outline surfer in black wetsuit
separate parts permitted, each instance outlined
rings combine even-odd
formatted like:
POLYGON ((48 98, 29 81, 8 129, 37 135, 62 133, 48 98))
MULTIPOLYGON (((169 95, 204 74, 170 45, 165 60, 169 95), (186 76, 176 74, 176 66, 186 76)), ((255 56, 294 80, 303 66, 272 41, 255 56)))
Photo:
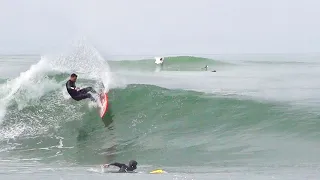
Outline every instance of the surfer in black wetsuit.
POLYGON ((89 98, 93 101, 96 101, 89 92, 91 92, 96 93, 96 92, 92 87, 88 87, 81 89, 75 86, 75 83, 77 79, 77 75, 73 73, 74 74, 71 74, 70 78, 66 83, 66 87, 68 92, 73 99, 79 101, 84 99, 89 98))
POLYGON ((138 164, 135 160, 130 160, 132 161, 129 161, 128 167, 126 164, 118 163, 117 162, 110 164, 106 164, 102 166, 105 168, 106 168, 110 166, 111 165, 116 166, 120 168, 119 171, 119 172, 123 173, 128 172, 133 172, 133 169, 134 171, 137 167, 137 163, 138 164))

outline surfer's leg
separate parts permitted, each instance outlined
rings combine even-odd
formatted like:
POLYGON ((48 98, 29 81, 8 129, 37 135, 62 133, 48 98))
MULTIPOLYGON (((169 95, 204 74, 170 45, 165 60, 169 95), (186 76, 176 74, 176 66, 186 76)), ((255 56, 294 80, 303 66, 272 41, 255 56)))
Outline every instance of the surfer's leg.
POLYGON ((80 89, 78 92, 81 94, 85 94, 89 92, 89 89, 87 88, 82 88, 84 89, 80 89))
POLYGON ((89 98, 90 99, 95 102, 97 100, 89 93, 82 94, 84 93, 80 94, 77 96, 76 96, 72 98, 78 101, 89 98))
POLYGON ((91 87, 89 87, 91 92, 94 93, 98 93, 91 87))
POLYGON ((92 95, 88 93, 89 94, 87 94, 91 101, 97 102, 96 101, 96 100, 92 95))
POLYGON ((83 95, 85 98, 88 98, 92 101, 96 102, 96 99, 89 93, 87 93, 83 95))
POLYGON ((87 93, 82 95, 83 97, 83 99, 89 98, 90 100, 96 102, 96 100, 90 93, 87 93))
POLYGON ((85 94, 89 92, 96 93, 96 91, 91 87, 88 87, 84 88, 78 91, 82 94, 85 94))

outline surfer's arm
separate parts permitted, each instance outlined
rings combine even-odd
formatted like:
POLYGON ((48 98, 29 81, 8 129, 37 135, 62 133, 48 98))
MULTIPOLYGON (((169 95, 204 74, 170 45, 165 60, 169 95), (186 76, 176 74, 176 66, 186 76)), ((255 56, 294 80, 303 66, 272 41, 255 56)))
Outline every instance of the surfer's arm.
POLYGON ((125 164, 123 164, 115 162, 115 163, 108 164, 111 165, 116 166, 120 168, 123 166, 125 166, 125 164))
POLYGON ((69 80, 67 83, 67 89, 74 89, 73 86, 72 88, 69 80))

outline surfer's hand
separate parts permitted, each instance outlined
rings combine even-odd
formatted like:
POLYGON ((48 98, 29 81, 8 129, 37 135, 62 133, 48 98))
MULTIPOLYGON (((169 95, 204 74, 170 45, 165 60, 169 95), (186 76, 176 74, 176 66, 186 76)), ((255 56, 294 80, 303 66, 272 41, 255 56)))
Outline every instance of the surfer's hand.
POLYGON ((104 164, 103 166, 104 168, 108 168, 109 166, 109 164, 104 164))
POLYGON ((78 87, 76 87, 76 90, 79 91, 81 89, 78 87))

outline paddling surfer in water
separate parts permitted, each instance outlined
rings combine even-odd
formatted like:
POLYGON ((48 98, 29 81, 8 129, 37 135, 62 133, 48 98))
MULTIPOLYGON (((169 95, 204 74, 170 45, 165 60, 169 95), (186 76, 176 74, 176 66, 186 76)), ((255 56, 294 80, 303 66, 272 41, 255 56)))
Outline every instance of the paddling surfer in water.
POLYGON ((132 172, 137 168, 137 164, 139 164, 134 160, 130 160, 132 161, 129 161, 128 165, 120 163, 115 162, 115 163, 108 164, 104 164, 103 167, 106 168, 110 166, 110 165, 119 167, 120 168, 118 172, 124 173, 127 172, 132 172))

